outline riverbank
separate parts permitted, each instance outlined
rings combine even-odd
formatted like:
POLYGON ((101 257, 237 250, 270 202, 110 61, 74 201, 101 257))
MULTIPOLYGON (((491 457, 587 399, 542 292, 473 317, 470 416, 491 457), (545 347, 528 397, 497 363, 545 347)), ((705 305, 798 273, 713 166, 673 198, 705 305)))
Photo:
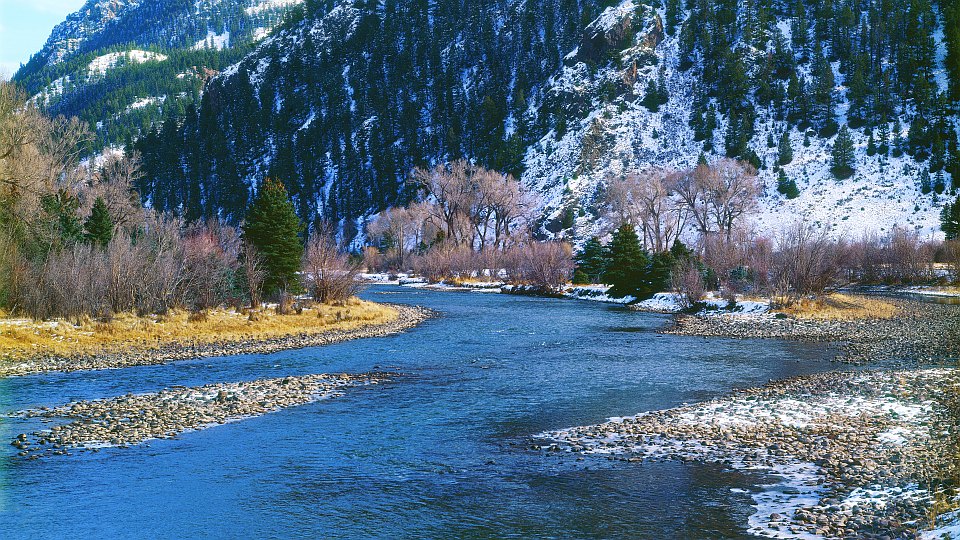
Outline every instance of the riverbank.
POLYGON ((825 318, 771 314, 753 315, 723 314, 695 315, 677 315, 673 326, 664 333, 696 336, 752 339, 761 338, 797 340, 814 342, 835 343, 838 348, 837 360, 855 364, 867 364, 892 367, 913 367, 935 363, 954 362, 960 355, 960 310, 955 306, 898 298, 885 298, 884 302, 894 305, 895 310, 886 317, 872 316, 845 318, 825 318))
POLYGON ((198 387, 173 387, 155 393, 133 394, 108 399, 74 402, 58 407, 26 410, 13 414, 25 418, 40 418, 46 421, 68 421, 46 430, 20 434, 10 443, 19 450, 18 456, 34 458, 44 455, 62 455, 74 450, 96 450, 101 447, 137 445, 149 440, 172 438, 181 433, 252 417, 326 398, 337 397, 348 387, 369 384, 377 384, 388 380, 386 374, 324 374, 266 379, 247 382, 211 384, 198 387))
POLYGON ((68 323, 32 323, 0 325, 0 377, 24 375, 38 372, 107 369, 156 364, 201 357, 269 353, 290 349, 327 345, 353 339, 386 336, 404 331, 433 316, 429 310, 413 306, 381 304, 356 300, 345 306, 320 306, 292 315, 260 314, 252 320, 246 315, 219 310, 200 321, 192 321, 182 314, 174 314, 165 320, 139 318, 122 320, 116 324, 127 324, 120 329, 76 327, 68 323))
POLYGON ((775 481, 764 490, 753 494, 756 512, 750 519, 751 533, 782 538, 824 537, 831 538, 905 538, 942 526, 950 526, 960 502, 955 491, 960 462, 956 456, 960 402, 960 374, 954 369, 928 369, 908 371, 829 373, 780 381, 703 403, 612 420, 601 425, 578 427, 543 434, 547 450, 599 455, 631 461, 670 459, 722 463, 734 468, 766 473, 775 481))

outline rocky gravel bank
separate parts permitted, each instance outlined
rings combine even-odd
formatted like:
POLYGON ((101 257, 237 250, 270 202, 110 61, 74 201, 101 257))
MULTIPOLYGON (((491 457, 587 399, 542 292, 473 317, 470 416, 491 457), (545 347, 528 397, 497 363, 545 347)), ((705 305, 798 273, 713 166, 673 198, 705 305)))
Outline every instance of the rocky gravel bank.
POLYGON ((897 315, 890 319, 822 320, 779 318, 773 315, 678 315, 673 326, 664 332, 676 334, 715 337, 752 338, 769 338, 838 343, 840 349, 836 360, 857 364, 883 365, 893 367, 910 367, 955 361, 960 355, 960 309, 955 306, 903 299, 888 299, 897 306, 897 315))
POLYGON ((335 397, 348 387, 387 381, 388 374, 370 373, 360 375, 338 374, 323 374, 267 379, 245 382, 211 384, 198 387, 175 386, 155 393, 133 394, 107 399, 75 402, 58 407, 33 409, 19 412, 15 416, 61 422, 49 429, 20 434, 10 443, 19 450, 18 456, 34 458, 51 454, 67 454, 71 450, 94 449, 105 446, 125 446, 139 444, 151 439, 172 438, 185 431, 201 429, 239 419, 257 416, 288 407, 300 405, 323 398, 335 397))
POLYGON ((635 461, 669 459, 723 463, 735 468, 760 470, 782 479, 776 491, 754 494, 757 512, 751 519, 751 532, 760 536, 846 538, 912 538, 941 524, 935 517, 960 505, 953 490, 959 473, 957 449, 960 414, 960 373, 952 368, 920 370, 824 374, 781 381, 709 402, 619 419, 595 426, 578 427, 542 435, 552 442, 543 446, 549 451, 607 455, 612 459, 635 461))
POLYGON ((173 343, 149 348, 137 347, 128 350, 97 355, 80 355, 68 357, 38 356, 27 360, 0 364, 0 376, 16 376, 42 372, 110 369, 144 365, 151 365, 196 358, 245 354, 264 354, 284 350, 327 345, 360 338, 387 336, 405 331, 433 316, 433 312, 428 309, 416 306, 392 305, 398 312, 397 318, 388 322, 346 331, 337 330, 312 333, 303 333, 277 338, 263 340, 229 341, 202 344, 188 343, 173 343))

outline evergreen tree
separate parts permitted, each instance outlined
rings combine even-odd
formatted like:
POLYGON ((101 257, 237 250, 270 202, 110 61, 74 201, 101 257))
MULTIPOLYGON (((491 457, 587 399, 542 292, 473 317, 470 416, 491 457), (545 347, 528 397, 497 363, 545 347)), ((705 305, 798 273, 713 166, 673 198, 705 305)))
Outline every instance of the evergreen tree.
POLYGON ((582 250, 575 256, 575 260, 577 267, 577 271, 582 271, 588 280, 587 283, 600 283, 608 265, 608 255, 606 249, 597 237, 592 237, 583 244, 582 250))
POLYGON ((938 196, 944 193, 946 189, 945 181, 942 170, 937 172, 934 178, 933 186, 933 190, 938 196))
POLYGON ((929 172, 926 168, 921 168, 919 180, 920 189, 921 193, 925 195, 929 194, 932 190, 931 180, 929 172))
POLYGON ((838 134, 833 145, 831 166, 831 170, 835 177, 842 180, 851 177, 856 169, 855 157, 853 140, 847 127, 845 125, 838 134))
POLYGON ((946 240, 957 240, 960 236, 960 196, 953 201, 945 204, 941 212, 941 229, 945 234, 946 240))
POLYGON ((53 247, 63 247, 81 243, 84 239, 84 227, 77 214, 80 204, 78 198, 62 189, 57 192, 44 194, 40 198, 40 205, 44 215, 44 221, 48 230, 48 237, 46 241, 46 249, 53 247))
POLYGON ((777 191, 782 194, 788 199, 793 199, 799 196, 799 190, 795 181, 786 176, 785 172, 782 168, 779 172, 777 187, 777 191))
POLYGON ((793 155, 792 146, 790 141, 789 132, 785 131, 780 138, 778 150, 778 161, 779 165, 787 165, 793 161, 793 155))
POLYGON ((604 280, 612 286, 607 293, 614 297, 633 296, 639 300, 652 294, 649 274, 650 258, 642 248, 637 233, 632 225, 625 223, 615 231, 607 249, 609 253, 609 263, 604 274, 604 280))
POLYGON ((879 144, 876 152, 885 158, 889 153, 889 135, 890 135, 888 122, 884 119, 880 124, 878 131, 878 137, 879 144))
POLYGON ((892 155, 894 158, 898 158, 902 156, 904 152, 904 143, 902 133, 902 125, 899 118, 895 118, 893 130, 892 149, 892 155))
POLYGON ((94 203, 91 214, 84 224, 85 235, 88 242, 101 247, 106 247, 113 238, 113 231, 114 223, 105 202, 101 197, 97 197, 94 203))
POLYGON ((877 148, 874 137, 873 130, 872 127, 869 131, 868 142, 866 150, 866 154, 869 156, 874 156, 877 152, 877 148))
POLYGON ((301 260, 303 253, 303 245, 299 236, 304 229, 282 181, 267 178, 261 185, 256 197, 248 211, 242 228, 244 240, 249 241, 263 259, 266 276, 264 283, 264 291, 268 293, 285 292, 298 289, 298 278, 297 274, 301 267, 301 260))

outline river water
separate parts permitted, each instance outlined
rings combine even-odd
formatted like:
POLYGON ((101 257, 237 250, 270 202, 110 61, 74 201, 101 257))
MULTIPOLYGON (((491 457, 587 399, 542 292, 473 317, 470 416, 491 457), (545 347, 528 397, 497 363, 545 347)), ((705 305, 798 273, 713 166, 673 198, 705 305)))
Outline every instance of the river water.
POLYGON ((835 369, 820 346, 776 341, 727 340, 659 335, 655 330, 669 323, 669 316, 634 312, 600 303, 377 286, 363 293, 367 299, 428 306, 441 315, 402 335, 273 354, 212 358, 111 371, 47 374, 0 380, 0 415, 31 407, 156 390, 166 387, 317 373, 398 370, 403 374, 388 384, 351 389, 344 396, 138 446, 25 460, 6 442, 37 426, 19 418, 0 418, 0 537, 63 538, 348 538, 365 537, 744 538, 748 516, 753 513, 751 494, 763 480, 716 465, 673 463, 632 463, 554 454, 531 449, 536 433, 703 400, 779 378, 835 369))

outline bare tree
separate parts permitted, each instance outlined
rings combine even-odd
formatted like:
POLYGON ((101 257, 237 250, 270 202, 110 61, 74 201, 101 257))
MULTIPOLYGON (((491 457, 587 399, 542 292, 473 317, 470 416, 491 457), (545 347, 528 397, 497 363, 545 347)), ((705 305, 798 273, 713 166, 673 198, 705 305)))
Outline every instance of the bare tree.
POLYGON ((138 153, 120 155, 108 150, 97 159, 91 161, 86 170, 87 177, 79 189, 81 205, 81 214, 89 215, 96 198, 102 198, 106 204, 114 223, 114 232, 124 231, 131 232, 144 220, 144 210, 140 202, 140 198, 135 189, 136 182, 142 175, 140 168, 140 157, 138 153))
POLYGON ((755 207, 759 187, 755 169, 748 164, 724 158, 710 165, 701 164, 690 170, 679 173, 675 186, 676 191, 694 222, 697 229, 704 238, 716 234, 729 241, 741 218, 755 207))
POLYGON ((474 165, 464 160, 459 160, 427 170, 417 168, 413 171, 412 180, 421 190, 426 204, 420 208, 425 216, 424 223, 432 226, 441 233, 445 240, 457 246, 467 246, 480 250, 491 244, 502 249, 515 230, 529 220, 536 205, 535 197, 527 191, 512 177, 474 165))
POLYGON ((667 251, 670 247, 682 234, 687 211, 675 190, 683 175, 658 169, 653 169, 638 173, 631 173, 622 178, 610 180, 607 185, 606 198, 615 222, 627 222, 639 227, 644 247, 655 252, 667 251))
POLYGON ((248 294, 250 299, 251 308, 256 309, 260 307, 262 300, 263 287, 267 274, 266 269, 254 245, 248 241, 243 243, 242 260, 242 266, 248 294))
POLYGON ((830 241, 825 227, 820 227, 804 222, 799 222, 783 230, 779 238, 772 268, 772 280, 777 301, 789 304, 797 301, 805 296, 822 294, 826 288, 834 282, 838 272, 834 251, 835 244, 830 241))
POLYGON ((312 232, 308 240, 304 256, 304 275, 308 290, 316 301, 326 303, 345 300, 357 293, 360 285, 356 278, 359 271, 359 265, 351 262, 346 254, 340 251, 333 236, 321 228, 312 232))
POLYGON ((755 207, 759 190, 756 170, 748 164, 729 159, 721 159, 710 166, 715 173, 707 176, 711 181, 706 188, 708 204, 719 234, 730 240, 739 219, 755 207))
POLYGON ((682 309, 690 309, 704 298, 705 292, 705 284, 699 267, 696 261, 692 258, 688 258, 678 263, 671 274, 671 282, 672 288, 679 296, 682 309))
POLYGON ((532 242, 523 247, 522 254, 524 281, 529 284, 551 291, 558 291, 569 281, 574 269, 571 245, 565 242, 532 242))

